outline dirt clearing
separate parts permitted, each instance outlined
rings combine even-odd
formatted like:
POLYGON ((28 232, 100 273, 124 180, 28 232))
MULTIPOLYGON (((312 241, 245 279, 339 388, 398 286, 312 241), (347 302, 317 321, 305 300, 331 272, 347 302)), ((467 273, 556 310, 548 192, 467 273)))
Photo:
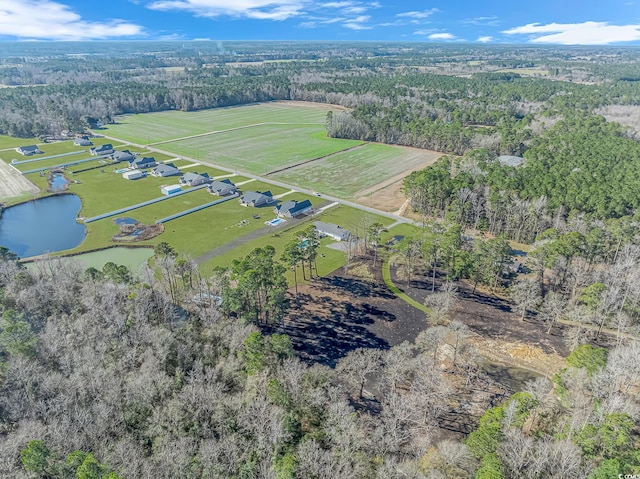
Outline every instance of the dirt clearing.
POLYGON ((18 172, 11 166, 0 160, 0 200, 3 200, 7 198, 18 196, 24 193, 38 193, 40 190, 24 176, 18 172))

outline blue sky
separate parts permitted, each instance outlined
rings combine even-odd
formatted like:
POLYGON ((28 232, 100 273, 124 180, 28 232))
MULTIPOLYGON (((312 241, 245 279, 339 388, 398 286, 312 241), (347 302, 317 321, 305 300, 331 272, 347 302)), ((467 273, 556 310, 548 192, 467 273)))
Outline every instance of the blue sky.
POLYGON ((0 0, 0 40, 191 40, 200 39, 223 40, 359 40, 506 43, 601 45, 609 44, 640 45, 640 0, 558 0, 508 1, 464 0, 437 1, 391 0, 365 1, 349 0, 41 0, 0 0))

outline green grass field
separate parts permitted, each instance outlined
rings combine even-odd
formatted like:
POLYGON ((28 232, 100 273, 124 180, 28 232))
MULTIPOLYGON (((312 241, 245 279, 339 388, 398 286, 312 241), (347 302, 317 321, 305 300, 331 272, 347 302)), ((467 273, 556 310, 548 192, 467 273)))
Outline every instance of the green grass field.
POLYGON ((306 160, 317 158, 337 152, 362 144, 360 141, 327 138, 323 126, 270 125, 266 125, 166 143, 158 146, 161 150, 178 155, 182 154, 197 160, 202 160, 237 170, 263 175, 277 168, 296 164, 306 160))
POLYGON ((135 143, 146 144, 181 138, 187 136, 263 123, 285 123, 294 125, 309 124, 315 124, 323 130, 328 109, 285 104, 272 102, 252 105, 204 110, 193 112, 171 111, 146 114, 130 115, 119 118, 117 124, 109 125, 102 132, 108 135, 135 143))
MULTIPOLYGON (((201 271, 208 275, 216 266, 230 267, 232 260, 245 256, 255 248, 267 245, 275 246, 278 258, 287 243, 296 237, 299 232, 315 221, 321 221, 338 224, 354 232, 364 224, 370 224, 374 222, 379 222, 387 226, 394 221, 387 218, 363 212, 343 205, 329 209, 317 216, 309 217, 305 222, 283 230, 279 230, 239 246, 222 255, 213 258, 201 265, 201 271)), ((318 263, 318 270, 320 275, 325 275, 345 264, 345 254, 340 250, 328 247, 336 242, 328 238, 322 238, 319 252, 318 263)), ((293 275, 289 278, 292 282, 293 275)))
POLYGON ((378 144, 367 144, 357 148, 336 154, 325 159, 278 173, 274 177, 281 181, 313 190, 348 199, 352 199, 363 194, 364 190, 412 169, 422 168, 433 162, 441 155, 432 151, 378 144))

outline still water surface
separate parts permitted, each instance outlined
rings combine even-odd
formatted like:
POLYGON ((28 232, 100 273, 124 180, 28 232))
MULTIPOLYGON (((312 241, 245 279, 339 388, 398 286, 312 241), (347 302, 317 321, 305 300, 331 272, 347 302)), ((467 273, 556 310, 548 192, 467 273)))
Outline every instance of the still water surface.
POLYGON ((8 248, 22 258, 70 249, 77 246, 83 241, 86 229, 84 225, 76 222, 76 218, 81 206, 81 199, 75 195, 61 195, 39 199, 8 208, 4 211, 0 220, 0 245, 8 248))

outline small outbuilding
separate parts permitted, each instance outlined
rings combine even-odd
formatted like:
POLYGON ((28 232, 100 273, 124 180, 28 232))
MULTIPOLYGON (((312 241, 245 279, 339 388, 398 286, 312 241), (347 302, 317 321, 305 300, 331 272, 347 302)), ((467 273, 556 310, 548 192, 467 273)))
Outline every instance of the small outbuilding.
POLYGON ((145 157, 141 158, 134 158, 128 161, 131 168, 141 169, 146 168, 151 168, 157 165, 155 158, 151 157, 145 157))
POLYGON ((90 149, 90 154, 96 156, 103 156, 110 155, 114 153, 114 150, 112 144, 104 144, 90 149))
POLYGON ((172 164, 160 164, 151 171, 151 175, 158 177, 165 177, 172 176, 180 174, 180 170, 172 164))
POLYGON ((133 180, 141 178, 145 176, 145 173, 139 170, 130 170, 132 171, 127 171, 123 173, 123 178, 124 178, 128 180, 133 180))
POLYGON ((179 184, 175 184, 173 185, 166 185, 161 187, 161 190, 162 194, 167 195, 171 195, 179 192, 183 190, 179 184))
POLYGON ((16 148, 16 151, 24 156, 31 156, 35 154, 39 154, 44 153, 35 145, 31 145, 27 146, 21 146, 16 148))
POLYGON ((180 179, 180 183, 184 185, 192 186, 196 186, 207 183, 211 182, 212 180, 207 173, 199 174, 196 172, 188 172, 180 179))
POLYGON ((319 235, 329 237, 337 241, 345 241, 350 237, 351 233, 347 230, 336 224, 322 222, 318 221, 313 223, 319 235))
POLYGON ((242 206, 248 206, 257 207, 261 206, 266 205, 275 201, 271 192, 270 191, 262 192, 257 191, 255 192, 247 192, 241 197, 239 201, 242 206))
POLYGON ((296 200, 289 200, 275 207, 274 211, 278 217, 293 218, 297 217, 301 215, 306 214, 312 211, 312 205, 309 200, 305 200, 301 202, 297 202, 296 200))
POLYGON ((226 179, 222 181, 213 181, 208 187, 209 192, 216 195, 221 196, 225 196, 236 193, 238 189, 234 183, 230 179, 226 179))

